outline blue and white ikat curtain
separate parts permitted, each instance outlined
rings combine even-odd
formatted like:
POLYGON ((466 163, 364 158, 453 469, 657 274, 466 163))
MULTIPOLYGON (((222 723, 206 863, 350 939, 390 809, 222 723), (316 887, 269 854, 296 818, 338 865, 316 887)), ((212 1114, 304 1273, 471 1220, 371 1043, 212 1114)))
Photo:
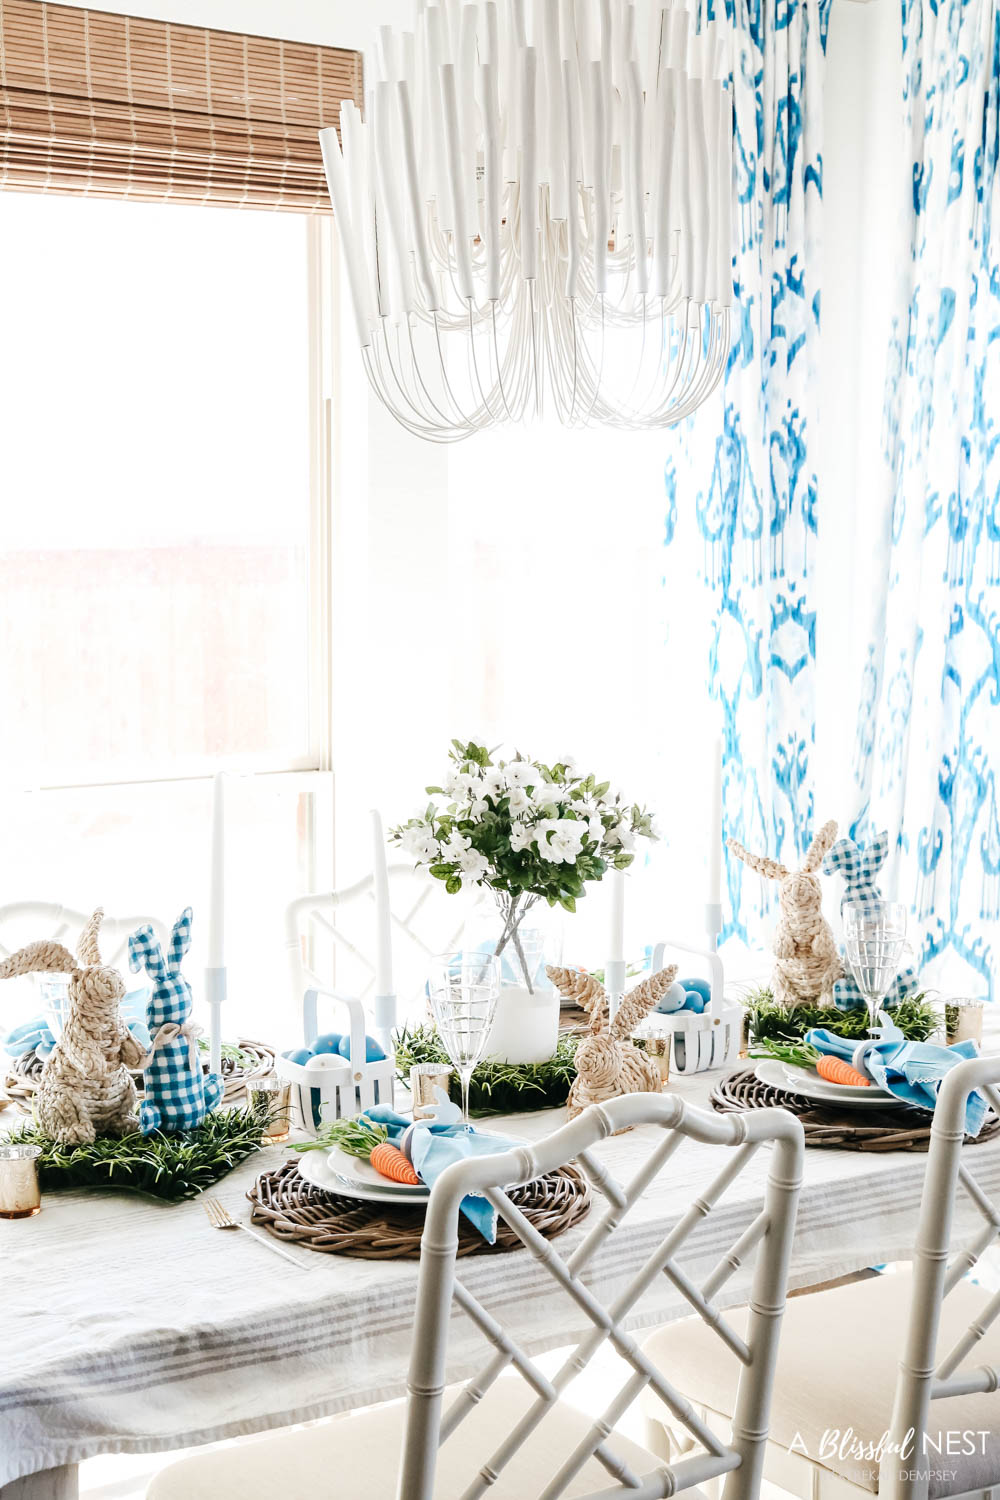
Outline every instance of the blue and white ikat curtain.
POLYGON ((902 0, 904 116, 912 184, 908 259, 889 356, 884 418, 884 459, 891 477, 892 512, 885 530, 884 594, 859 698, 854 826, 862 837, 883 826, 898 840, 891 893, 913 907, 922 978, 952 992, 994 996, 1000 944, 1000 828, 997 805, 997 771, 1000 764, 1000 210, 998 206, 998 85, 1000 81, 1000 19, 992 0, 902 0))
MULTIPOLYGON (((667 499, 665 589, 686 577, 693 557, 712 598, 708 683, 719 705, 724 761, 724 833, 789 862, 804 851, 813 831, 812 758, 815 716, 815 609, 813 583, 818 504, 815 447, 817 389, 816 362, 820 320, 820 225, 822 206, 822 90, 829 0, 726 0, 737 29, 737 59, 733 78, 737 200, 734 321, 731 352, 721 391, 693 419, 665 465, 667 499)), ((762 907, 774 893, 735 860, 727 858, 724 935, 760 945, 762 907)))

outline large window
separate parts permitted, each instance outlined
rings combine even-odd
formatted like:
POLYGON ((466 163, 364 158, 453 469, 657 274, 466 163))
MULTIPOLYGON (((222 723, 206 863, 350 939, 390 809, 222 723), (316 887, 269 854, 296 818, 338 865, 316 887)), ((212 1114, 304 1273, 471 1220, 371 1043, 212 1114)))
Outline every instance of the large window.
MULTIPOLYGON (((0 228, 6 287, 0 379, 0 482, 4 499, 0 547, 0 754, 7 805, 0 901, 34 898, 172 918, 188 901, 203 915, 208 884, 209 775, 219 769, 248 773, 229 788, 229 959, 241 1030, 268 1029, 278 990, 284 1000, 282 914, 289 899, 331 871, 314 857, 311 833, 330 791, 320 776, 325 705, 314 690, 318 611, 310 554, 316 507, 310 489, 310 388, 307 221, 299 216, 24 194, 0 194, 0 228)), ((194 975, 202 963, 203 925, 191 956, 194 975)))

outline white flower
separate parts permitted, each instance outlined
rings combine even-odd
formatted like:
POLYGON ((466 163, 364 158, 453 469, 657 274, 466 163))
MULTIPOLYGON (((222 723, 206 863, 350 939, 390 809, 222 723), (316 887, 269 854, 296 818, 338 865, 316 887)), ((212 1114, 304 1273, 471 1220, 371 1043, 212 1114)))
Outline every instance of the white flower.
POLYGON ((627 852, 635 848, 635 837, 627 820, 623 819, 609 829, 606 836, 606 841, 609 846, 619 847, 627 852))
POLYGON ((438 857, 438 845, 430 826, 426 824, 418 824, 404 830, 400 841, 402 848, 419 862, 430 862, 438 857))
POLYGON ((521 822, 514 822, 511 828, 510 845, 513 852, 520 852, 530 847, 535 837, 535 829, 521 822))
POLYGON ((586 819, 587 835, 589 840, 599 844, 604 837, 605 832, 602 819, 596 813, 591 815, 586 819))
POLYGON ((459 858, 460 876, 463 885, 477 883, 489 872, 489 863, 485 856, 470 848, 463 852, 459 858))
POLYGON ((441 844, 441 855, 444 860, 457 862, 470 847, 470 840, 455 829, 446 841, 441 844))
POLYGON ((485 797, 477 797, 470 803, 467 814, 469 819, 474 820, 480 819, 488 809, 487 803, 485 797))
POLYGON ((447 778, 444 788, 446 794, 452 801, 461 802, 469 799, 474 796, 479 785, 479 777, 478 772, 453 771, 447 778))
POLYGON ((515 785, 511 787, 507 795, 508 799, 508 808, 511 814, 516 816, 530 811, 533 804, 532 799, 523 787, 515 785))
POLYGON ((586 834, 586 825, 579 819, 559 818, 555 819, 544 819, 536 826, 535 834, 539 855, 550 862, 575 864, 586 834))
POLYGON ((496 800, 504 794, 506 784, 504 771, 501 766, 485 768, 478 790, 481 796, 485 796, 496 800))
POLYGON ((503 768, 508 788, 524 788, 529 786, 538 787, 543 783, 543 778, 537 766, 529 761, 511 761, 503 768))

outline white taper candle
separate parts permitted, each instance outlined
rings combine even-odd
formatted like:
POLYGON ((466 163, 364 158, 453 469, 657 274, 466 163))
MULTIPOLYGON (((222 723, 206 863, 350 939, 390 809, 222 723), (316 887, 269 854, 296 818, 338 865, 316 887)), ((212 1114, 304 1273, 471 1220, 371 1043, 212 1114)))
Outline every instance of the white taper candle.
POLYGON ((388 875, 384 834, 381 816, 377 810, 372 810, 373 860, 376 931, 375 986, 375 996, 389 996, 393 994, 393 984, 391 950, 391 920, 388 875))
POLYGON ((225 792, 223 774, 219 772, 213 778, 212 797, 209 919, 208 940, 208 968, 221 968, 225 966, 225 792))
POLYGON ((709 831, 709 902, 716 905, 721 904, 722 880, 723 825, 722 818, 722 769, 723 759, 722 740, 717 738, 713 745, 712 766, 712 778, 709 831))

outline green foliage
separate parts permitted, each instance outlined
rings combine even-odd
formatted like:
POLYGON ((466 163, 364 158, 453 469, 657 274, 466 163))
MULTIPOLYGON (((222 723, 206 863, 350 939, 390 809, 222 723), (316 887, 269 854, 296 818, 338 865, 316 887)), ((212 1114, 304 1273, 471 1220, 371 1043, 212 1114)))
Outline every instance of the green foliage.
POLYGON ((444 785, 425 788, 432 799, 421 815, 392 830, 390 835, 453 894, 472 883, 493 889, 513 929, 523 912, 537 899, 573 912, 588 882, 601 879, 609 868, 625 869, 634 861, 632 850, 636 837, 655 838, 652 815, 637 804, 625 804, 620 794, 610 795, 610 782, 581 775, 566 761, 546 766, 519 756, 495 763, 486 747, 453 739, 449 757, 453 765, 444 785))
POLYGON ((327 1122, 322 1126, 316 1138, 308 1142, 294 1143, 294 1148, 300 1152, 324 1149, 328 1151, 337 1146, 346 1153, 367 1160, 374 1148, 388 1139, 388 1127, 384 1124, 368 1119, 365 1115, 327 1122))
MULTIPOLYGON (((487 1060, 479 1064, 473 1072, 470 1090, 470 1113, 480 1115, 523 1112, 565 1104, 575 1073, 574 1060, 579 1038, 565 1034, 560 1036, 554 1056, 543 1063, 515 1065, 487 1060)), ((398 1074, 401 1081, 408 1084, 410 1067, 418 1063, 448 1063, 448 1056, 435 1027, 426 1025, 399 1031, 395 1036, 395 1052, 398 1074)), ((460 1103, 460 1088, 457 1076, 453 1072, 450 1091, 453 1101, 460 1103)))
POLYGON ((211 1113, 198 1128, 176 1136, 159 1132, 146 1137, 137 1132, 120 1138, 100 1137, 90 1145, 61 1145, 30 1123, 2 1137, 4 1142, 36 1144, 43 1149, 39 1161, 40 1182, 44 1191, 88 1187, 108 1187, 133 1190, 170 1201, 194 1198, 262 1147, 262 1136, 270 1120, 264 1113, 238 1110, 211 1113))
MULTIPOLYGON (((749 1037, 752 1042, 763 1045, 773 1042, 780 1044, 799 1041, 812 1027, 824 1027, 845 1038, 863 1040, 868 1036, 869 1022, 867 1007, 859 1007, 845 1011, 834 1007, 806 1006, 785 1007, 775 1003, 771 990, 764 988, 751 995, 748 1002, 749 1037)), ((908 1040, 922 1041, 927 1039, 938 1025, 938 1015, 922 993, 905 997, 894 1007, 887 1007, 887 1012, 908 1040)))
MULTIPOLYGON (((252 1071, 258 1066, 259 1058, 254 1054, 247 1052, 236 1044, 221 1043, 221 1057, 223 1061, 231 1061, 234 1067, 247 1071, 252 1071)), ((198 1045, 201 1052, 207 1055, 210 1049, 210 1042, 208 1038, 198 1038, 198 1045)))

